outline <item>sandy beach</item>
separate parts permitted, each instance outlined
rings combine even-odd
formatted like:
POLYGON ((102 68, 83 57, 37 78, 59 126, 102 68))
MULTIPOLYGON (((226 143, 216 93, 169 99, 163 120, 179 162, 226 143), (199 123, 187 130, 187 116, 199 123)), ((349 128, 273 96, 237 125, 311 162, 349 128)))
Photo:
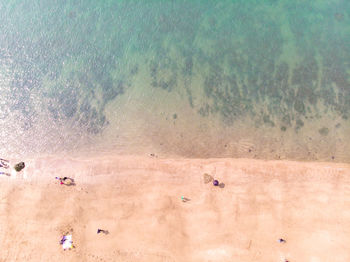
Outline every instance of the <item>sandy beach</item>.
POLYGON ((350 164, 318 162, 265 161, 248 159, 165 159, 155 156, 109 156, 59 159, 51 156, 25 160, 26 168, 16 175, 0 177, 0 240, 1 244, 0 261, 145 261, 149 262, 166 261, 193 262, 216 261, 287 261, 336 262, 350 261, 349 241, 350 243, 350 164), (74 249, 63 251, 59 241, 64 233, 72 233, 74 249), (221 183, 221 188, 203 182, 203 173, 210 174, 221 183), (60 185, 55 176, 75 178, 76 186, 60 185), (97 229, 109 230, 109 234, 97 234, 97 229), (278 243, 279 238, 285 239, 287 243, 278 243), (187 202, 181 202, 181 196, 188 198, 187 202))

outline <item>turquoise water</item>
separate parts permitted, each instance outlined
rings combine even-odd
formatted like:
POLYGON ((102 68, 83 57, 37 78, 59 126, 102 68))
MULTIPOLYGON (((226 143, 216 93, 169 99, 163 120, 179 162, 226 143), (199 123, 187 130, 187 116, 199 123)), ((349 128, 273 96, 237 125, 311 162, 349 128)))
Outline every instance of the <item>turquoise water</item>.
POLYGON ((0 0, 1 21, 0 28, 0 88, 1 92, 0 113, 0 155, 27 155, 79 151, 154 154, 162 156, 209 157, 247 157, 267 159, 284 159, 350 161, 350 2, 345 0, 285 1, 270 0, 248 1, 175 1, 68 1, 36 0, 6 1, 0 0))

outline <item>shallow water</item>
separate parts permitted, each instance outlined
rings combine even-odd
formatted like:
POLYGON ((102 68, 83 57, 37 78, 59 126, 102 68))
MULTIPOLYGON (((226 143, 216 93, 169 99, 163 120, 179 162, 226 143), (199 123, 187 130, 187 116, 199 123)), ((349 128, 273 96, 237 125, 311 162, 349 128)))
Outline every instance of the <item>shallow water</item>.
POLYGON ((295 1, 184 1, 104 1, 98 4, 94 1, 8 1, 0 0, 0 12, 2 16, 0 27, 0 121, 2 128, 0 132, 0 154, 4 156, 17 156, 63 152, 96 152, 115 151, 121 153, 155 154, 162 156, 206 157, 247 157, 267 159, 294 159, 350 162, 350 2, 341 0, 295 1))

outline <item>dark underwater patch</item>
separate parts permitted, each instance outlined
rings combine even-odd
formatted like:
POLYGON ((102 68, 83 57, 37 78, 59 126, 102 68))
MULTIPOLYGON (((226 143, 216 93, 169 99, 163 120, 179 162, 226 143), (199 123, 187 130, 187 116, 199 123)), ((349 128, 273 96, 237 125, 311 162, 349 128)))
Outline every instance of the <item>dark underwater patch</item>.
POLYGON ((298 130, 304 126, 304 122, 300 119, 297 119, 296 121, 295 130, 298 130))
POLYGON ((305 109, 304 102, 300 100, 296 100, 294 104, 294 108, 297 112, 301 114, 305 114, 305 109))
POLYGON ((325 127, 324 127, 320 129, 319 128, 319 133, 323 136, 327 136, 329 132, 329 129, 325 127))

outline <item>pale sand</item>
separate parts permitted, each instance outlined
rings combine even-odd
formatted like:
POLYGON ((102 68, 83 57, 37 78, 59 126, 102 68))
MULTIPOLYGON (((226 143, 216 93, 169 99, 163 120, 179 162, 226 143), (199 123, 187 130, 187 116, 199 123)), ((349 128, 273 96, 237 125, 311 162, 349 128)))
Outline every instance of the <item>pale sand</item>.
POLYGON ((266 161, 242 159, 162 159, 154 157, 109 156, 97 158, 71 159, 40 158, 26 161, 27 166, 23 172, 15 177, 0 176, 0 261, 124 261, 145 261, 149 262, 166 261, 221 261, 281 261, 285 258, 292 262, 297 261, 323 262, 350 261, 350 165, 330 163, 311 163, 280 161, 266 161), (76 249, 64 252, 59 244, 61 234, 71 229, 76 249), (224 189, 203 183, 203 173, 209 173, 225 184, 224 189), (71 176, 78 185, 70 187, 60 185, 54 176, 71 176), (98 228, 109 230, 110 234, 106 235, 96 233, 98 228), (180 200, 182 195, 192 200, 185 203, 180 200), (277 242, 280 237, 288 241, 283 244, 277 242))

